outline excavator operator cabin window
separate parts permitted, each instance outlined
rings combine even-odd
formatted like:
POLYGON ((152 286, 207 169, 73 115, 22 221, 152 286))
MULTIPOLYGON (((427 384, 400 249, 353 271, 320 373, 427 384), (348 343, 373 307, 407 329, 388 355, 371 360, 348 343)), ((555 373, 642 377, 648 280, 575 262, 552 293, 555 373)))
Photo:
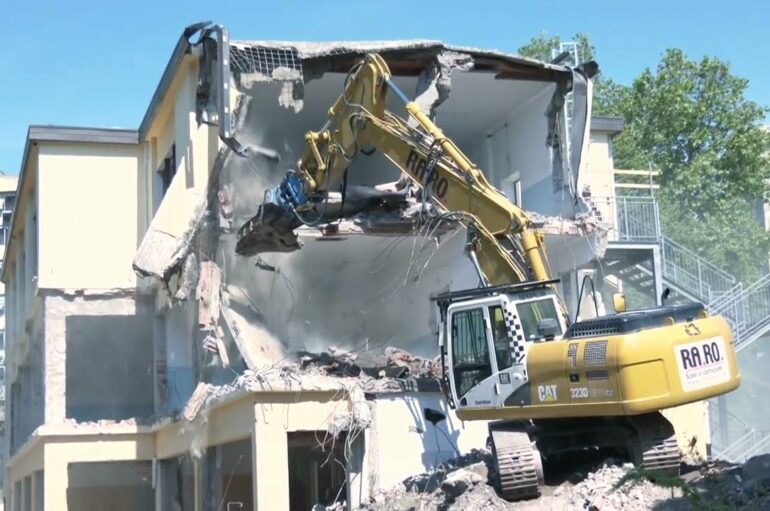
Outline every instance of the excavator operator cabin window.
POLYGON ((489 313, 492 329, 494 346, 497 363, 497 370, 501 371, 511 366, 510 347, 510 339, 508 330, 505 322, 502 307, 500 306, 489 307, 489 313))
MULTIPOLYGON (((557 321, 559 325, 557 312, 553 300, 549 299, 538 300, 527 302, 517 304, 518 315, 521 322, 524 335, 526 341, 542 341, 543 337, 538 331, 538 323, 545 318, 551 318, 557 321)), ((559 337, 562 333, 560 325, 555 335, 559 337)))
POLYGON ((482 308, 454 312, 452 316, 452 343, 453 371, 457 397, 461 397, 474 386, 490 376, 492 372, 483 311, 482 308))

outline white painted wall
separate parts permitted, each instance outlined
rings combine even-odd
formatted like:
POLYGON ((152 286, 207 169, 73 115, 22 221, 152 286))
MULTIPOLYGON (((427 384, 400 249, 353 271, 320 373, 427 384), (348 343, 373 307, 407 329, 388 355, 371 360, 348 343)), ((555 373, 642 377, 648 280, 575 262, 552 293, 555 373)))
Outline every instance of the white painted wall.
MULTIPOLYGON (((546 146, 547 126, 546 110, 554 91, 555 85, 550 85, 542 88, 509 112, 504 119, 490 125, 473 140, 467 143, 469 156, 480 164, 491 183, 499 189, 503 188, 502 181, 516 173, 520 175, 524 209, 546 215, 563 215, 570 216, 574 213, 571 198, 560 190, 553 192, 551 154, 546 146)), ((565 185, 568 179, 565 172, 564 179, 565 185)))
POLYGON ((374 417, 366 465, 376 479, 375 489, 388 489, 410 476, 428 471, 439 463, 456 456, 455 449, 464 454, 475 448, 485 448, 488 431, 487 421, 460 421, 448 407, 441 393, 408 393, 378 396, 373 405, 374 417), (437 424, 446 436, 423 418, 425 406, 440 411, 446 415, 447 419, 437 424))
POLYGON ((136 286, 136 277, 130 265, 137 245, 138 167, 141 148, 129 145, 40 143, 38 186, 39 207, 38 224, 44 227, 39 232, 39 288, 101 289, 130 288, 136 286))

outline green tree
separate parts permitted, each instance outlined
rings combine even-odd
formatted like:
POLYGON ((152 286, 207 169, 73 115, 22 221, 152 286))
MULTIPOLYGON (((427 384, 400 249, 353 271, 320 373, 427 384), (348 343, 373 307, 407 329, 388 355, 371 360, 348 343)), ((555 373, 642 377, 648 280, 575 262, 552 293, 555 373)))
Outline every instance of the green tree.
POLYGON ((766 265, 770 239, 758 221, 758 205, 770 196, 770 162, 768 158, 770 135, 759 125, 769 111, 744 97, 749 80, 732 75, 728 64, 714 57, 705 57, 699 61, 689 60, 681 50, 669 49, 664 54, 655 71, 647 69, 628 87, 615 84, 601 99, 607 112, 625 118, 625 130, 613 142, 615 166, 619 168, 656 169, 660 171, 660 199, 664 232, 745 281, 754 280, 766 265))
MULTIPOLYGON (((658 194, 664 233, 748 283, 767 268, 770 238, 759 221, 759 204, 770 197, 770 133, 759 126, 769 110, 745 98, 748 80, 732 74, 728 63, 712 57, 705 57, 698 61, 688 59, 683 50, 667 49, 655 70, 646 69, 628 86, 617 83, 603 74, 597 51, 586 34, 578 33, 571 40, 580 44, 582 61, 597 59, 601 72, 595 79, 593 115, 610 115, 625 118, 625 131, 613 140, 614 163, 617 168, 659 170, 661 188, 658 194)), ((559 46, 562 38, 542 33, 517 50, 520 55, 544 61, 552 60, 552 49, 559 46)))

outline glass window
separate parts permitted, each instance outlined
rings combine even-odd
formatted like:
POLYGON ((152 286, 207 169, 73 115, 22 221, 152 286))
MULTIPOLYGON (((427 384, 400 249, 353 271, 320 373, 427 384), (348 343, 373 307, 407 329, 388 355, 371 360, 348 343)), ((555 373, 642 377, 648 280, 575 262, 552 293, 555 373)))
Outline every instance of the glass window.
POLYGON ((504 318, 502 306, 494 306, 489 308, 489 314, 492 325, 492 331, 498 372, 511 366, 510 346, 510 336, 504 318))
POLYGON ((524 335, 527 341, 539 341, 544 338, 538 333, 538 325, 539 321, 545 318, 553 318, 559 325, 556 336, 562 335, 560 323, 558 321, 558 315, 553 300, 549 299, 538 300, 517 304, 517 309, 522 326, 524 335))
POLYGON ((5 332, 4 330, 0 330, 0 350, 5 350, 5 332))
POLYGON ((461 397, 477 384, 491 375, 492 371, 484 319, 483 308, 455 312, 452 316, 452 339, 453 371, 457 395, 461 397))

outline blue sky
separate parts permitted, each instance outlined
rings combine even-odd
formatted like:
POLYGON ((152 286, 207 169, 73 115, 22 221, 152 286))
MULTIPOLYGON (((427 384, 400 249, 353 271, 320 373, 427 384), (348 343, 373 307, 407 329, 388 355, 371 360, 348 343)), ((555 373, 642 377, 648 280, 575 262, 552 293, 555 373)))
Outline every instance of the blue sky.
POLYGON ((175 43, 185 25, 208 19, 228 27, 234 39, 323 40, 425 38, 512 52, 541 31, 567 38, 578 32, 588 33, 596 47, 602 74, 627 84, 646 67, 655 67, 664 48, 681 47, 692 59, 708 54, 729 61, 735 74, 750 79, 749 98, 763 105, 770 105, 770 66, 766 65, 770 3, 758 0, 725 2, 680 0, 612 1, 511 0, 505 1, 364 0, 314 1, 279 0, 271 2, 133 0, 124 2, 71 0, 4 0, 0 3, 3 43, 0 47, 0 171, 17 175, 29 124, 47 124, 137 128, 175 43))

